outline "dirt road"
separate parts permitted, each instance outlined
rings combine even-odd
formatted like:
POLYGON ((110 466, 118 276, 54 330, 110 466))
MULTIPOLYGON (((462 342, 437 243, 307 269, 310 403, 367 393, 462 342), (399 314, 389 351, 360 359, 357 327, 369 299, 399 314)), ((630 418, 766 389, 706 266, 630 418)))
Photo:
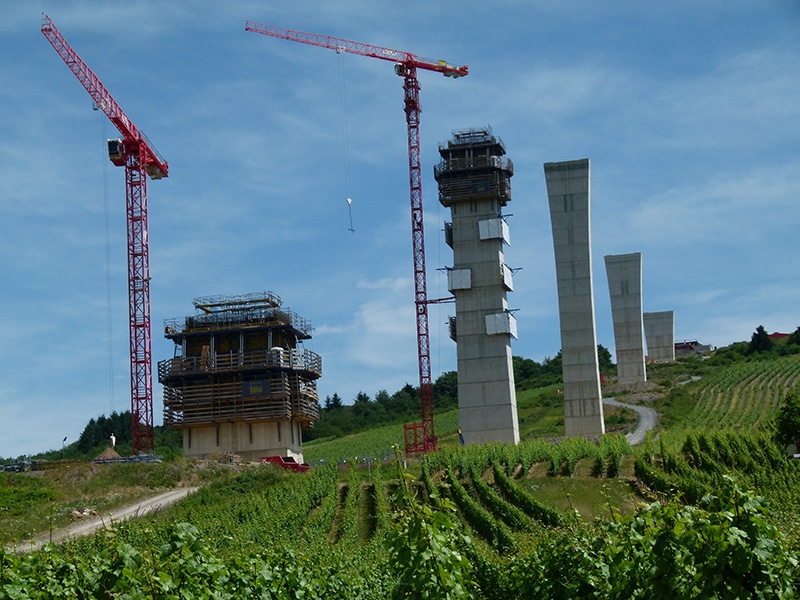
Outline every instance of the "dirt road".
POLYGON ((613 406, 623 407, 637 412, 639 418, 635 429, 626 435, 627 440, 631 446, 635 446, 644 442, 646 432, 655 428, 657 421, 657 414, 655 410, 651 408, 639 405, 627 404, 618 402, 612 398, 603 398, 603 403, 613 406))
POLYGON ((63 541, 91 534, 101 528, 111 527, 114 523, 155 512, 178 501, 198 489, 194 487, 171 490, 127 506, 112 510, 102 515, 85 517, 62 529, 46 532, 37 536, 31 540, 21 542, 10 550, 17 552, 25 552, 39 549, 44 545, 50 542, 58 544, 63 541))

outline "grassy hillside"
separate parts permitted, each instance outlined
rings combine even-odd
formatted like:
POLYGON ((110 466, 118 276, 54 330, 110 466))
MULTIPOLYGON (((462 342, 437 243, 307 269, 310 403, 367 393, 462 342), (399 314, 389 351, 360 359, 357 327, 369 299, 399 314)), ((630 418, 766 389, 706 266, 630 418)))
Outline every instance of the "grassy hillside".
POLYGON ((4 545, 35 536, 51 529, 61 527, 75 520, 74 511, 104 515, 111 509, 130 504, 164 490, 182 486, 202 485, 219 478, 231 470, 224 465, 208 464, 200 465, 181 460, 161 463, 140 463, 101 465, 67 460, 51 463, 49 469, 22 473, 6 473, 0 481, 0 544, 4 545))
MULTIPOLYGON (((612 380, 604 388, 604 395, 613 395, 622 402, 649 404, 661 413, 661 431, 698 427, 743 426, 748 422, 757 426, 766 426, 779 405, 782 392, 796 384, 800 375, 800 355, 761 360, 752 360, 717 366, 699 358, 685 359, 673 364, 649 366, 649 383, 644 386, 617 387, 612 380)), ((99 512, 176 485, 191 484, 214 477, 214 469, 197 469, 194 465, 178 460, 166 464, 99 466, 76 461, 54 462, 55 468, 44 473, 15 474, 13 489, 10 477, 0 482, 0 541, 9 542, 69 522, 73 511, 86 509, 99 512)), ((339 438, 315 440, 305 444, 305 458, 312 464, 355 462, 363 466, 379 461, 392 461, 395 449, 403 447, 403 428, 400 422, 339 438)), ((518 390, 517 398, 521 440, 533 441, 563 437, 563 403, 558 383, 539 388, 518 390)), ((446 451, 458 448, 457 409, 436 413, 435 424, 440 447, 446 451)), ((636 416, 630 411, 605 407, 606 430, 624 433, 635 424, 636 416)), ((558 479, 545 477, 537 485, 551 495, 555 504, 564 507, 565 491, 558 479)), ((603 503, 598 490, 582 502, 590 505, 603 503)), ((583 514, 595 514, 584 509, 583 514)))

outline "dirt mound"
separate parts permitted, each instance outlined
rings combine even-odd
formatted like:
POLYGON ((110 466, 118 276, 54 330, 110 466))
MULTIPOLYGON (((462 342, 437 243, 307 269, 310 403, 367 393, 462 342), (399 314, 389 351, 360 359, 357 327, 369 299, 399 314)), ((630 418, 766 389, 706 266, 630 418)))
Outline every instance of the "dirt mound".
POLYGON ((113 448, 109 447, 104 449, 102 453, 95 458, 102 459, 121 458, 121 457, 113 448))
POLYGON ((624 394, 624 402, 632 404, 648 404, 665 394, 665 390, 655 382, 651 381, 631 383, 618 383, 614 381, 602 387, 603 397, 613 397, 620 395, 620 400, 622 400, 624 394))

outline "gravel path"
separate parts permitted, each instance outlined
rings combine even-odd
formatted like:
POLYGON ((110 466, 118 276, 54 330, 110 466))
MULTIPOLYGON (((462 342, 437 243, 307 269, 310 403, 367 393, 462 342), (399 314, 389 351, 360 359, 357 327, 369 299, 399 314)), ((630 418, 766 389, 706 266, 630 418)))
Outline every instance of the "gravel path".
POLYGON ((121 521, 155 512, 178 501, 197 490, 196 486, 176 489, 165 492, 131 505, 112 510, 102 515, 88 517, 76 521, 65 528, 43 533, 28 541, 21 542, 9 550, 17 552, 24 552, 32 550, 37 550, 51 541, 56 544, 78 537, 89 535, 101 528, 109 527, 121 521))
POLYGON ((658 418, 655 410, 645 406, 621 403, 612 398, 603 398, 603 403, 612 406, 616 406, 626 408, 635 411, 639 416, 636 428, 632 432, 627 434, 626 438, 631 446, 635 446, 644 442, 646 432, 655 428, 658 418))

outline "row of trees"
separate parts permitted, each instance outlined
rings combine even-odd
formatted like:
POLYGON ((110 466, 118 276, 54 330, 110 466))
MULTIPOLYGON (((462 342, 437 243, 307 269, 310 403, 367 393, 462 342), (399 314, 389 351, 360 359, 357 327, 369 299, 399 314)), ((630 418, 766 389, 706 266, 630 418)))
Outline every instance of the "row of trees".
POLYGON ((772 338, 763 325, 759 325, 755 330, 749 342, 737 342, 716 350, 710 360, 713 365, 727 364, 748 359, 759 359, 789 355, 800 354, 800 326, 793 332, 786 337, 772 338))
MULTIPOLYGON (((96 418, 91 418, 82 431, 78 439, 61 449, 52 450, 36 454, 32 458, 48 460, 69 459, 92 460, 98 456, 103 450, 111 446, 111 434, 115 439, 115 450, 122 456, 129 456, 132 451, 132 420, 130 411, 118 412, 114 411, 109 416, 101 415, 96 418)), ((167 459, 171 459, 182 454, 182 432, 163 426, 154 426, 155 453, 167 459)))
POLYGON ((114 435, 118 444, 123 445, 130 445, 132 441, 131 412, 125 411, 121 413, 113 412, 108 416, 102 415, 96 419, 90 419, 77 441, 76 448, 81 454, 86 454, 98 447, 110 445, 110 435, 114 435))
MULTIPOLYGON (((313 428, 304 433, 304 441, 356 433, 380 425, 416 420, 420 413, 420 396, 418 387, 408 384, 391 395, 387 390, 379 390, 373 398, 361 390, 349 405, 336 392, 324 400, 320 419, 313 428)), ((512 358, 516 390, 534 389, 562 382, 562 359, 560 350, 554 358, 546 357, 541 363, 531 359, 515 356, 512 358)), ((439 411, 458 406, 458 381, 457 372, 449 371, 442 374, 433 384, 434 410, 439 411)), ((598 353, 601 373, 614 373, 616 368, 607 349, 599 344, 598 353)))
MULTIPOLYGON (((334 436, 338 437, 381 425, 413 420, 419 418, 420 408, 420 396, 418 387, 408 384, 391 395, 385 390, 378 391, 373 398, 363 392, 358 393, 352 404, 345 404, 340 396, 336 393, 326 398, 322 407, 320 419, 311 430, 304 432, 304 441, 334 436)), ((457 374, 453 370, 442 374, 433 384, 434 410, 448 410, 457 404, 457 374)))
MULTIPOLYGON (((525 358, 513 356, 513 364, 516 389, 521 390, 538 388, 563 382, 562 365, 562 353, 560 349, 554 357, 545 357, 541 363, 525 358)), ((600 372, 606 375, 616 374, 616 366, 613 361, 610 351, 602 345, 597 345, 599 368, 600 372)))
MULTIPOLYGON (((374 398, 360 391, 349 405, 336 393, 325 398, 321 412, 321 418, 311 430, 304 432, 304 441, 334 436, 338 437, 386 424, 413 421, 419 417, 420 407, 419 387, 407 384, 399 390, 391 394, 385 389, 377 391, 374 398)), ((92 459, 110 445, 110 437, 114 435, 118 452, 124 456, 131 452, 131 411, 122 411, 90 419, 77 440, 62 450, 40 454, 40 458, 77 458, 92 459)), ((541 363, 530 359, 513 356, 513 366, 517 390, 532 389, 562 382, 561 351, 555 357, 543 359, 541 363)), ((439 376, 433 385, 434 409, 439 412, 458 405, 458 380, 456 371, 448 371, 439 376)), ((179 455, 182 447, 182 433, 158 425, 154 430, 158 454, 179 455)), ((607 373, 615 369, 610 352, 601 345, 598 349, 601 371, 607 373)))
MULTIPOLYGON (((769 353, 779 348, 773 339, 766 331, 762 325, 759 325, 753 334, 746 350, 747 355, 769 353)), ((780 347, 785 348, 784 354, 791 354, 800 353, 800 325, 798 328, 786 338, 786 343, 780 347)))

